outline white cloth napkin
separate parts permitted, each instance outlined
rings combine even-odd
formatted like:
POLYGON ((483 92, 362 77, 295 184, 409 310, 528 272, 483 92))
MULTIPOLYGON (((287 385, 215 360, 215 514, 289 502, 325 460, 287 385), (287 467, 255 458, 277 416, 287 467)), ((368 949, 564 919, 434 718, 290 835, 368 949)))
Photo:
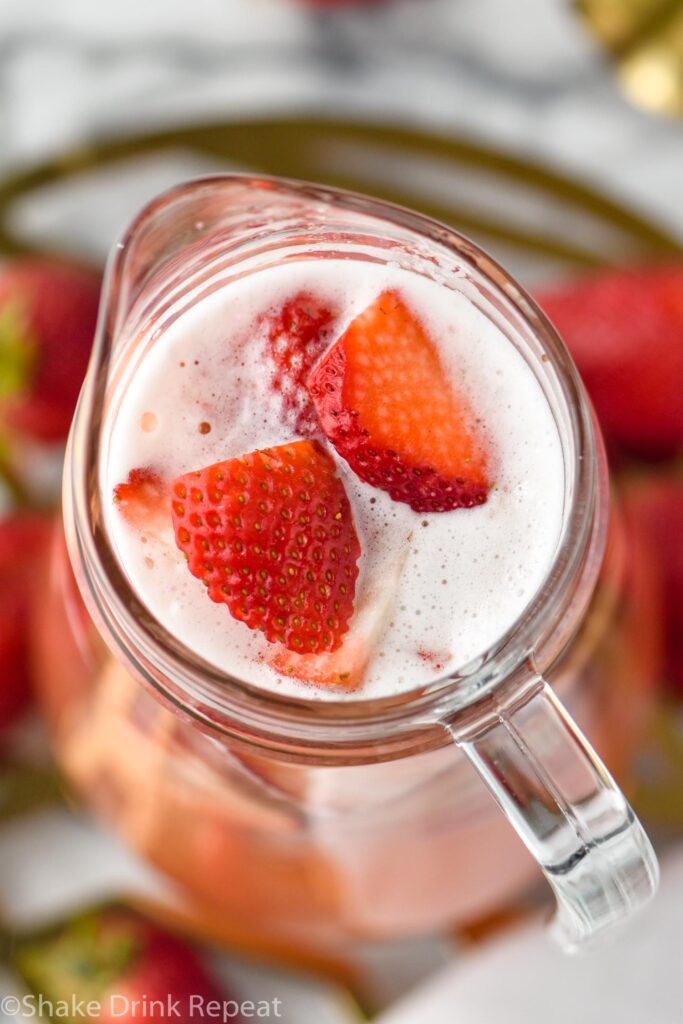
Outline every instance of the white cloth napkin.
POLYGON ((653 904, 609 944, 577 957, 567 957, 551 946, 540 925, 516 931, 482 951, 460 958, 377 1020, 378 1024, 547 1024, 683 1024, 683 849, 664 863, 661 888, 653 904))

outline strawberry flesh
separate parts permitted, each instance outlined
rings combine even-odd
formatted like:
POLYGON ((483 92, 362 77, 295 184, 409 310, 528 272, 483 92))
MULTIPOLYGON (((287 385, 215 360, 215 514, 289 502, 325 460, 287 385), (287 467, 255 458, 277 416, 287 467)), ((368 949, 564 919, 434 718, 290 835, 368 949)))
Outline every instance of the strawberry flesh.
POLYGON ((407 545, 401 555, 380 573, 375 574, 364 588, 348 630, 338 650, 316 654, 301 654, 279 648, 268 662, 280 674, 308 683, 336 687, 348 690, 356 690, 365 680, 366 673, 378 643, 391 617, 401 576, 403 572, 408 552, 407 545))
POLYGON ((307 393, 306 382, 311 371, 325 348, 337 314, 312 293, 301 291, 265 318, 267 349, 274 366, 273 385, 282 398, 285 415, 292 425, 295 432, 304 437, 312 436, 319 428, 315 409, 307 393))
POLYGON ((280 650, 269 660, 269 664, 281 675, 310 684, 337 687, 347 690, 356 690, 362 683, 371 653, 361 640, 349 637, 337 651, 314 654, 296 654, 286 649, 280 650))
POLYGON ((257 451, 179 477, 172 486, 172 511, 176 542, 187 557, 189 570, 206 585, 211 600, 226 604, 231 614, 252 629, 262 631, 269 642, 283 644, 288 650, 316 654, 338 648, 353 613, 360 548, 349 502, 330 455, 316 442, 306 440, 257 451))
POLYGON ((358 316, 309 375, 308 387, 325 434, 362 481, 388 492, 394 500, 406 503, 417 513, 442 512, 485 503, 489 490, 486 446, 467 402, 449 387, 438 354, 423 325, 395 291, 387 291, 358 316))
POLYGON ((114 489, 114 500, 125 519, 132 525, 140 529, 151 526, 162 517, 167 518, 167 507, 168 491, 159 474, 149 467, 139 467, 131 470, 126 481, 117 485, 114 489))

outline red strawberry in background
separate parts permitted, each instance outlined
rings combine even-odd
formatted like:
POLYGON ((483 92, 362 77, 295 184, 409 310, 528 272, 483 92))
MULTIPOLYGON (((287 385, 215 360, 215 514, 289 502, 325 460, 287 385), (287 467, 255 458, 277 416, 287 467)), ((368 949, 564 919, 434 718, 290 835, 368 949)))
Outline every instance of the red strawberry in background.
POLYGON ((337 650, 353 613, 360 548, 348 499, 332 459, 316 441, 300 441, 235 458, 177 478, 172 487, 172 509, 176 543, 187 556, 190 572, 205 583, 211 600, 226 604, 232 616, 293 652, 316 654, 337 650))
POLYGON ((31 681, 29 663, 29 623, 32 601, 36 599, 38 586, 46 571, 48 542, 52 529, 49 521, 36 515, 14 516, 0 522, 0 730, 11 723, 29 705, 31 694, 31 681))
POLYGON ((683 698, 683 479, 668 476, 630 480, 623 490, 623 504, 626 524, 643 533, 663 583, 664 614, 665 679, 683 698))
POLYGON ((683 448, 683 268, 669 268, 610 272, 555 291, 540 294, 537 299, 570 349, 590 394, 607 440, 611 447, 648 458, 674 455, 683 448))
POLYGON ((489 488, 489 471, 485 442, 466 399, 452 392, 436 350, 425 329, 396 292, 386 292, 356 318, 312 372, 307 383, 325 434, 361 480, 388 492, 394 500, 407 503, 417 512, 442 512, 485 503, 489 488))
POLYGON ((332 9, 349 8, 372 7, 387 5, 393 0, 297 0, 301 5, 319 9, 332 9))
POLYGON ((67 434, 88 362, 96 324, 100 287, 100 275, 78 266, 52 260, 26 258, 7 263, 0 271, 0 432, 13 431, 43 442, 62 441, 67 434))
POLYGON ((270 312, 264 319, 268 354, 274 365, 273 386, 281 394, 286 415, 292 422, 293 431, 304 437, 313 435, 319 428, 316 412, 306 389, 306 382, 310 372, 327 345, 336 314, 327 304, 311 293, 303 291, 296 294, 279 308, 270 312))
MULTIPOLYGON (((13 958, 16 968, 34 992, 53 1002, 94 1001, 102 1008, 97 1019, 107 1022, 189 1020, 192 1012, 192 998, 223 1003, 226 998, 206 972, 195 952, 188 944, 129 909, 112 907, 75 918, 47 936, 17 942, 13 958)), ((234 1015, 229 1019, 240 1021, 241 1017, 234 1015)))

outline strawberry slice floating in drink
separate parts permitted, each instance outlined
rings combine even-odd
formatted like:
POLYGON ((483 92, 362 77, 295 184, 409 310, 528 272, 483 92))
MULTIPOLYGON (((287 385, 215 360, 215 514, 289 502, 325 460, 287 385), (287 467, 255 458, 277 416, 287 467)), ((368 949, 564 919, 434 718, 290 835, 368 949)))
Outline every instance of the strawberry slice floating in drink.
POLYGON ((300 654, 284 649, 278 649, 269 661, 270 665, 282 675, 313 684, 342 687, 346 690, 355 690, 361 685, 378 642, 387 625, 394 607, 396 592, 404 565, 406 551, 381 578, 374 579, 359 600, 348 630, 338 648, 330 652, 300 654))
POLYGON ((114 488, 114 501, 124 518, 133 526, 139 529, 154 530, 164 526, 167 522, 169 489, 157 472, 150 467, 138 467, 131 470, 126 481, 119 484, 114 488))
POLYGON ((467 400, 449 386, 446 372, 424 327, 396 291, 386 291, 355 319, 311 373, 307 384, 323 429, 332 444, 362 480, 389 493, 394 500, 406 503, 417 513, 442 512, 479 505, 486 501, 490 485, 487 446, 467 400))
POLYGON ((264 319, 266 334, 267 352, 274 366, 273 386, 282 397, 285 414, 297 434, 308 438, 320 430, 315 408, 306 390, 306 382, 311 371, 327 345, 337 314, 327 304, 310 292, 302 291, 296 294, 275 311, 271 311, 264 319))
POLYGON ((190 572, 204 583, 213 602, 226 604, 232 616, 293 652, 315 654, 334 651, 339 647, 353 613, 360 547, 352 516, 351 507, 333 461, 317 442, 305 440, 261 450, 180 476, 172 486, 172 513, 177 546, 186 554, 190 572))
MULTIPOLYGON (((271 667, 283 676, 312 684, 341 687, 347 690, 354 690, 359 687, 363 679, 373 651, 373 644, 366 635, 365 622, 373 623, 365 615, 356 619, 356 624, 347 635, 339 648, 335 651, 316 654, 303 654, 284 649, 279 650, 268 660, 271 667)), ((372 609, 366 609, 370 614, 372 609)))

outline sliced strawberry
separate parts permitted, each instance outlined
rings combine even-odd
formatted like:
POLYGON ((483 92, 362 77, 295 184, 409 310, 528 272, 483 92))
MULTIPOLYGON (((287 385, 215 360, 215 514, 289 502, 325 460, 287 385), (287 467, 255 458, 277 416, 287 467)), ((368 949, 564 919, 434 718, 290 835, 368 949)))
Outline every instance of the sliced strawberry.
POLYGON ((274 364, 273 386, 282 396, 285 413, 289 418, 296 433, 311 437, 319 428, 315 409, 307 393, 306 382, 313 367, 325 349, 337 314, 329 306, 311 293, 303 291, 296 294, 279 309, 268 314, 265 323, 268 353, 274 364))
POLYGON ((385 292, 351 324, 309 376, 308 387, 326 435, 362 480, 389 493, 394 500, 407 503, 417 512, 441 512, 485 503, 489 488, 486 446, 467 402, 449 387, 438 353, 420 321, 407 307, 397 292, 385 292))
POLYGON ((338 649, 327 652, 307 654, 294 653, 290 650, 278 650, 268 662, 276 671, 285 676, 314 684, 339 687, 349 690, 356 690, 362 682, 379 633, 384 625, 383 609, 366 602, 358 612, 338 649))
POLYGON ((269 664, 280 674, 293 679, 313 684, 337 687, 349 690, 357 690, 362 683, 372 651, 371 647, 365 643, 363 636, 353 631, 346 637, 339 650, 317 654, 297 654, 288 650, 280 650, 269 660, 269 664))
POLYGON ((348 690, 356 690, 364 680, 368 666, 377 644, 385 629, 394 606, 398 586, 408 552, 407 543, 402 556, 395 560, 373 579, 357 609, 341 645, 336 651, 317 654, 300 654, 280 648, 268 662, 280 674, 308 683, 339 687, 348 690))
POLYGON ((152 528, 157 525, 162 517, 166 521, 168 514, 168 503, 169 492, 160 475, 150 467, 132 468, 126 481, 117 485, 114 489, 114 500, 122 514, 129 523, 139 529, 152 528))
POLYGON ((173 484, 172 512, 177 546, 186 554, 191 573, 204 582, 213 601, 226 604, 232 615, 252 629, 261 630, 270 642, 279 642, 291 651, 316 653, 338 648, 353 612, 360 545, 355 531, 350 504, 331 458, 316 441, 301 441, 252 453, 179 477, 173 484))

